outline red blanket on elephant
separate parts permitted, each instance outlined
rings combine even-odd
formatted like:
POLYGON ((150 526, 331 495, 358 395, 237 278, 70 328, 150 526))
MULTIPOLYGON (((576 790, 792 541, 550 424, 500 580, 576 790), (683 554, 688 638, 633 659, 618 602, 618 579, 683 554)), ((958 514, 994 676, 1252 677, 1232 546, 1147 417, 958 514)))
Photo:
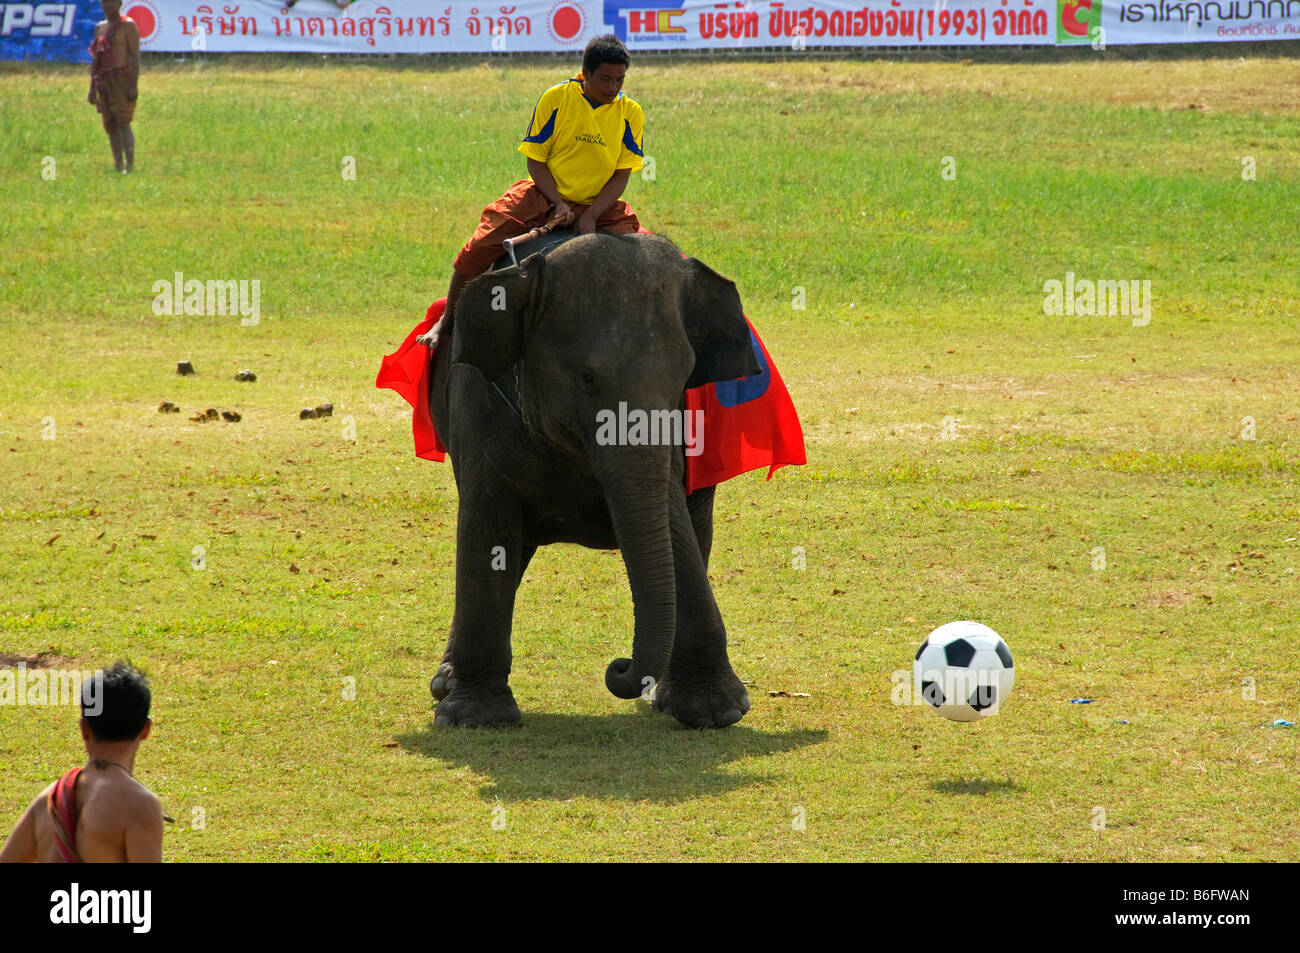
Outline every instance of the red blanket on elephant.
MULTIPOLYGON (((760 366, 760 374, 736 381, 713 383, 685 391, 685 409, 704 411, 703 453, 686 456, 686 492, 690 493, 760 467, 768 467, 768 480, 780 466, 806 464, 803 436, 797 414, 782 379, 751 323, 750 332, 760 366)), ((437 461, 445 460, 446 449, 436 432, 428 402, 429 348, 416 343, 416 338, 430 329, 442 316, 445 298, 435 302, 395 352, 383 358, 375 386, 395 390, 413 407, 412 424, 416 456, 437 461)))

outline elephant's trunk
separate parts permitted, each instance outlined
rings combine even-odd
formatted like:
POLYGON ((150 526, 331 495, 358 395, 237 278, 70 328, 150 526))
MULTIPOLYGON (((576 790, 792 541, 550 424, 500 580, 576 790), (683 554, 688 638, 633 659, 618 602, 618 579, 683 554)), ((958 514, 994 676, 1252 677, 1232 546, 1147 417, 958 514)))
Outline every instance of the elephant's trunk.
POLYGON ((627 571, 634 602, 635 624, 632 657, 616 659, 607 667, 606 686, 618 698, 631 699, 641 696, 666 673, 672 653, 676 624, 676 587, 667 502, 667 481, 672 475, 667 459, 659 459, 669 448, 661 447, 639 453, 637 476, 601 479, 612 520, 627 571))

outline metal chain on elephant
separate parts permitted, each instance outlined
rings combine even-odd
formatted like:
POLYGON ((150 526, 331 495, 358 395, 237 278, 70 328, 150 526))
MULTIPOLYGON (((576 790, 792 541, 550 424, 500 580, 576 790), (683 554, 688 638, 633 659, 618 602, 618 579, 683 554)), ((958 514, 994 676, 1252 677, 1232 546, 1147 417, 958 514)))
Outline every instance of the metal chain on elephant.
POLYGON ((521 411, 517 410, 509 399, 500 389, 494 381, 491 384, 492 388, 496 391, 510 409, 523 422, 526 424, 526 420, 523 417, 521 411))
POLYGON ((514 374, 516 395, 519 401, 519 409, 516 410, 514 403, 504 394, 498 386, 495 381, 489 381, 492 387, 503 400, 512 412, 514 412, 524 425, 527 426, 527 421, 522 412, 522 393, 519 380, 519 365, 522 361, 515 363, 514 374))
POLYGON ((520 378, 520 368, 523 362, 522 358, 515 363, 514 370, 515 394, 519 404, 519 410, 518 415, 525 428, 529 428, 529 422, 524 412, 524 407, 522 399, 522 390, 520 378))

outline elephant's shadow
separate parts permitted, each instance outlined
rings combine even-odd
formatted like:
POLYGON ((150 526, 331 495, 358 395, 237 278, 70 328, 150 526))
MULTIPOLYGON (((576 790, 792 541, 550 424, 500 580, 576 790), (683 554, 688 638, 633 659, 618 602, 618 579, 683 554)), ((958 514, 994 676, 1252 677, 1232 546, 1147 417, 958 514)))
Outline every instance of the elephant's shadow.
POLYGON ((828 732, 821 728, 774 732, 737 725, 723 730, 686 730, 657 712, 646 710, 606 716, 529 713, 521 727, 506 729, 449 729, 431 726, 426 731, 399 735, 395 738, 407 751, 443 761, 450 767, 462 766, 491 779, 478 793, 486 800, 568 799, 578 797, 640 801, 674 802, 707 795, 716 795, 773 780, 765 769, 724 770, 730 762, 783 753, 827 740, 828 732))

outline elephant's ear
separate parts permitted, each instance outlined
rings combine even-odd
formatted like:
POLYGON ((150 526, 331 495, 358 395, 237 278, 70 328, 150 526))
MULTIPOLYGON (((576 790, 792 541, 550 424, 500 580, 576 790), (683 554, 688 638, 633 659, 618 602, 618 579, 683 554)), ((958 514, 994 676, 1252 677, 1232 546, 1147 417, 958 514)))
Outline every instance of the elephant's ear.
POLYGON ((688 389, 712 382, 732 380, 757 374, 760 368, 754 353, 749 329, 735 284, 695 258, 686 260, 687 275, 684 306, 685 329, 696 358, 694 368, 686 384, 688 389))
POLYGON ((534 254, 517 266, 479 276, 466 285, 452 315, 453 327, 452 362, 469 364, 479 369, 488 380, 494 380, 516 363, 523 354, 525 326, 540 288, 544 258, 534 254))

